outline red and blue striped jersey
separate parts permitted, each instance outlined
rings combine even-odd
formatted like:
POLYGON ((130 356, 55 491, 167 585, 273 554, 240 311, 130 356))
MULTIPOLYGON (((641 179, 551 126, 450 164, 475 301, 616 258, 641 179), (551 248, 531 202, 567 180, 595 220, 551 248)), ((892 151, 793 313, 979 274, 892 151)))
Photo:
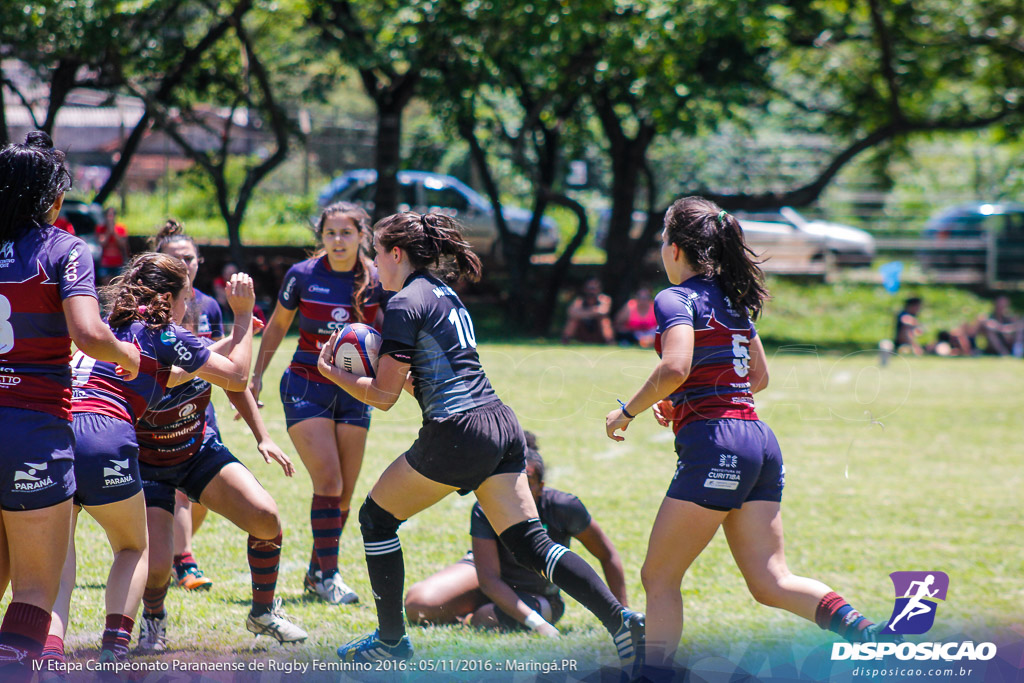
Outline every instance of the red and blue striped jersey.
MULTIPOLYGON (((298 310, 300 336, 298 346, 291 363, 291 369, 304 371, 304 376, 313 381, 329 383, 317 370, 317 360, 322 346, 333 332, 356 320, 352 302, 354 290, 354 271, 340 272, 331 270, 327 256, 304 260, 291 267, 286 275, 277 301, 288 310, 298 310)), ((379 283, 375 269, 370 269, 370 283, 363 296, 363 322, 372 326, 386 297, 379 283)))
POLYGON ((72 413, 92 412, 124 420, 132 424, 149 409, 159 402, 165 391, 171 366, 177 366, 190 374, 203 367, 211 353, 200 340, 187 330, 174 323, 154 330, 137 320, 113 330, 114 336, 123 341, 130 341, 140 349, 141 360, 139 375, 133 380, 127 381, 115 373, 116 364, 96 360, 78 351, 72 361, 73 384, 72 413))
MULTIPOLYGON (((190 381, 167 390, 155 406, 150 407, 139 419, 136 426, 140 462, 153 466, 167 467, 179 464, 194 456, 207 439, 218 436, 215 424, 210 424, 212 385, 205 380, 196 377, 190 381)), ((201 338, 205 345, 213 342, 207 338, 201 338)))
POLYGON ((749 346, 756 334, 755 327, 745 314, 737 311, 715 280, 698 276, 660 292, 654 302, 658 325, 655 346, 658 355, 662 355, 662 334, 675 325, 688 325, 694 329, 694 348, 690 372, 685 381, 668 398, 676 408, 674 423, 675 430, 694 420, 721 418, 757 420, 749 379, 749 346))
POLYGON ((0 405, 40 411, 67 420, 71 420, 71 341, 63 308, 63 300, 79 294, 96 298, 94 267, 89 248, 81 239, 50 225, 26 227, 16 239, 0 243, 0 405))

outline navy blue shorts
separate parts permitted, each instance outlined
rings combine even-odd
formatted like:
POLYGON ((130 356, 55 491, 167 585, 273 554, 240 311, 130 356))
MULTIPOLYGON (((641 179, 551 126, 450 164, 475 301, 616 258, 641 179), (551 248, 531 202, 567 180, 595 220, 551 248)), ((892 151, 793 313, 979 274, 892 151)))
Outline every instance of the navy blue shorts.
POLYGON ((56 505, 70 498, 76 491, 74 464, 74 436, 70 422, 44 412, 10 407, 0 407, 0 433, 7 436, 0 440, 0 508, 12 511, 36 510, 56 505))
POLYGON ((79 487, 74 498, 77 505, 98 506, 127 500, 142 490, 138 459, 138 449, 134 425, 121 419, 95 413, 75 413, 72 425, 75 436, 75 476, 79 487))
POLYGON ((336 423, 348 424, 369 429, 372 408, 354 398, 340 387, 329 381, 311 381, 303 370, 296 370, 289 368, 283 373, 280 385, 280 394, 285 415, 287 428, 307 419, 320 417, 331 419, 336 423))
POLYGON ((211 437, 204 442, 200 449, 194 456, 183 462, 176 465, 162 467, 139 463, 146 506, 164 509, 173 515, 175 508, 175 489, 182 490, 193 502, 198 502, 202 493, 213 478, 227 465, 239 462, 222 443, 217 437, 211 437))
POLYGON ((686 425, 677 433, 675 443, 679 460, 676 473, 666 495, 670 498, 692 502, 711 508, 738 509, 747 501, 781 501, 784 484, 784 469, 780 447, 772 430, 761 421, 724 418, 707 420, 699 420, 686 425))

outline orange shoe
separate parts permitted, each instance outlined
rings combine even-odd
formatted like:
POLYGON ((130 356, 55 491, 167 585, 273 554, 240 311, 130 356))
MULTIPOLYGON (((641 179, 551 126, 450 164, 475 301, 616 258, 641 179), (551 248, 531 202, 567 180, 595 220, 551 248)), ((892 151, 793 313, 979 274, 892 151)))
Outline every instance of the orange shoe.
POLYGON ((178 586, 190 591, 194 591, 209 590, 213 584, 212 580, 204 576, 203 571, 195 566, 191 566, 181 572, 175 567, 176 581, 178 586))

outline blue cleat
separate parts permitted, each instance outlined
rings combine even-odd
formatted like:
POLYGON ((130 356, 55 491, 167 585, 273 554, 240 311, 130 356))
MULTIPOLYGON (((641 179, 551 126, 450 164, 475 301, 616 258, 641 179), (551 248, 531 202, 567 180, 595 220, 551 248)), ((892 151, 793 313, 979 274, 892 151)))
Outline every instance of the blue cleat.
POLYGON ((643 613, 625 609, 621 612, 622 624, 613 637, 622 669, 628 673, 631 679, 635 679, 639 674, 644 662, 645 632, 645 617, 643 613))
POLYGON ((338 648, 337 653, 338 657, 346 662, 359 663, 369 663, 377 661, 398 660, 409 660, 413 655, 413 648, 407 635, 403 635, 400 641, 394 645, 388 645, 379 639, 376 629, 372 634, 351 642, 338 648))

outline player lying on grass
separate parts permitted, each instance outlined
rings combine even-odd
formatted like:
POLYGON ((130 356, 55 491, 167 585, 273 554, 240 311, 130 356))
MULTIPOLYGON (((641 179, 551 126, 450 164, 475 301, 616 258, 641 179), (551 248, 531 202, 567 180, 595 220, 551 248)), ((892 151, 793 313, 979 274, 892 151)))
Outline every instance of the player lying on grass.
MULTIPOLYGON (((565 607, 557 586, 519 564, 499 540, 480 506, 476 504, 472 508, 470 526, 472 549, 462 560, 411 586, 404 601, 409 622, 420 624, 464 623, 480 628, 494 628, 513 631, 527 628, 552 637, 559 635, 554 626, 564 613, 565 607)), ((529 446, 526 455, 526 475, 541 521, 554 542, 569 547, 572 538, 578 539, 600 562, 608 586, 622 605, 628 606, 622 562, 613 544, 577 497, 545 486, 545 466, 532 432, 525 432, 529 446)))

